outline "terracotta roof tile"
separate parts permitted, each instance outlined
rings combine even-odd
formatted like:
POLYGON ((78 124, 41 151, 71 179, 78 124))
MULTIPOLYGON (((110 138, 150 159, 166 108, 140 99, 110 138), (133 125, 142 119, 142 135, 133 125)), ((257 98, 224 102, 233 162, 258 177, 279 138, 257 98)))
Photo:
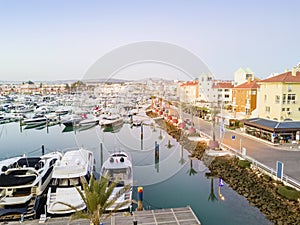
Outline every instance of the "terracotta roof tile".
POLYGON ((296 82, 296 83, 300 82, 300 72, 296 72, 296 76, 292 76, 292 72, 290 71, 279 75, 265 79, 260 81, 260 82, 264 83, 262 82, 296 82))
POLYGON ((213 88, 221 88, 219 89, 224 88, 222 89, 226 88, 230 88, 229 89, 234 87, 232 83, 233 82, 217 82, 219 83, 214 83, 212 87, 213 88))
POLYGON ((248 82, 248 81, 233 88, 236 89, 256 89, 260 87, 259 84, 256 83, 260 81, 256 80, 253 80, 255 81, 248 82))
POLYGON ((185 82, 180 85, 181 87, 186 86, 191 86, 198 85, 198 81, 189 81, 185 82))

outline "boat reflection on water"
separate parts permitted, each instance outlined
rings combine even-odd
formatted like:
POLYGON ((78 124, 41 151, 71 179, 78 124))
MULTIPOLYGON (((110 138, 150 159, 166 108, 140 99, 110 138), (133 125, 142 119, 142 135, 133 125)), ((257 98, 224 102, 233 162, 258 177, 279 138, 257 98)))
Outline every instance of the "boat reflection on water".
POLYGON ((39 129, 40 130, 46 127, 47 126, 46 123, 37 123, 35 124, 27 125, 23 128, 26 129, 39 129))
POLYGON ((78 132, 79 132, 91 129, 92 128, 97 126, 97 124, 89 124, 91 125, 77 126, 66 126, 62 131, 63 133, 68 132, 73 132, 71 131, 78 132))
POLYGON ((105 126, 103 129, 103 132, 107 132, 116 133, 120 131, 123 126, 123 123, 115 126, 108 126, 110 127, 105 126))
MULTIPOLYGON (((57 125, 58 124, 60 123, 57 122, 50 122, 46 123, 39 123, 27 125, 23 128, 26 130, 31 129, 42 130, 42 129, 57 125)), ((21 127, 22 129, 22 126, 21 127)))

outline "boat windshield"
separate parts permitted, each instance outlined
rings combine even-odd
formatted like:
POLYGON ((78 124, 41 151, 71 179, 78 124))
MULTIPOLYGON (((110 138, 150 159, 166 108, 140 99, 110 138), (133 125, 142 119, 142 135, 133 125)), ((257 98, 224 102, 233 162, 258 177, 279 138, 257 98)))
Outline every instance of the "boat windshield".
POLYGON ((128 179, 130 178, 130 174, 131 172, 129 167, 127 168, 121 168, 113 169, 109 168, 111 169, 106 169, 104 170, 104 174, 109 174, 107 175, 111 178, 118 178, 122 180, 123 179, 128 179))
POLYGON ((65 178, 62 178, 58 179, 52 179, 51 184, 51 186, 62 187, 70 187, 79 186, 80 184, 80 178, 71 178, 69 179, 65 178))

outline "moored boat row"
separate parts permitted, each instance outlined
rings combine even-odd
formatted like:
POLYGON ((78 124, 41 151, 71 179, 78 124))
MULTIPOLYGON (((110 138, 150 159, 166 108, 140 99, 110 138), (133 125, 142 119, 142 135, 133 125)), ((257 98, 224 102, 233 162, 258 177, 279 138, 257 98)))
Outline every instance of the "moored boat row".
MULTIPOLYGON (((38 212, 46 205, 47 213, 52 214, 67 214, 86 209, 85 203, 78 191, 83 192, 83 184, 84 180, 88 182, 95 173, 95 161, 93 152, 82 148, 66 151, 65 153, 55 152, 43 155, 39 157, 16 157, 2 161, 0 163, 1 172, 0 177, 0 220, 19 219, 29 217, 36 217, 38 212)), ((101 170, 101 175, 108 175, 110 180, 113 181, 118 177, 120 179, 111 196, 113 199, 124 185, 128 185, 133 186, 133 177, 132 164, 129 156, 126 152, 112 153, 106 162, 105 162, 101 170)), ((118 210, 128 209, 132 199, 132 189, 117 198, 116 205, 124 201, 129 203, 118 210)), ((107 210, 114 210, 113 206, 107 210)))

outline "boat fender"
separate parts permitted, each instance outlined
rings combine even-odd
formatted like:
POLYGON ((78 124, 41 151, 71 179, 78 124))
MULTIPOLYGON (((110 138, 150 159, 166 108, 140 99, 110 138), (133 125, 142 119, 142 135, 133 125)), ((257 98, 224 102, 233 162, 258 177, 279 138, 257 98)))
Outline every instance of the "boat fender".
POLYGON ((114 159, 112 158, 110 158, 110 162, 113 163, 114 161, 114 159))
POLYGON ((36 169, 34 170, 39 170, 40 169, 40 165, 39 164, 35 164, 34 168, 36 169))
POLYGON ((122 163, 124 162, 124 158, 122 156, 120 159, 121 164, 122 163))
POLYGON ((3 166, 1 170, 2 172, 6 172, 8 169, 8 167, 7 166, 3 166))

